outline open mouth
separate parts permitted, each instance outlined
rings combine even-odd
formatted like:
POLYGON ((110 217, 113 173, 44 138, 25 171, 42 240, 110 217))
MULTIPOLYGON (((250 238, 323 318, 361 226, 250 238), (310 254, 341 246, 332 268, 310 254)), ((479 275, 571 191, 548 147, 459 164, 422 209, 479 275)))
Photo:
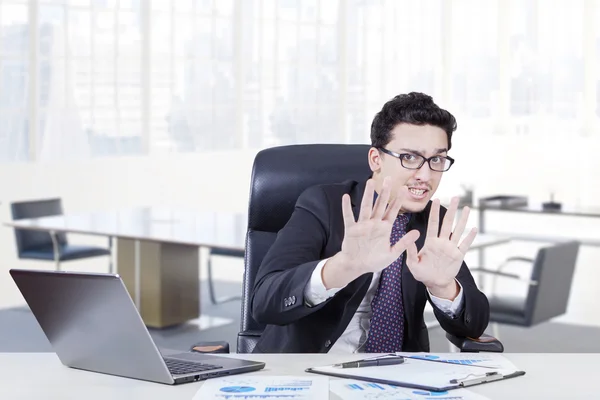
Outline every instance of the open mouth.
POLYGON ((426 198, 429 191, 428 189, 420 188, 408 187, 408 191, 412 198, 419 200, 426 198))

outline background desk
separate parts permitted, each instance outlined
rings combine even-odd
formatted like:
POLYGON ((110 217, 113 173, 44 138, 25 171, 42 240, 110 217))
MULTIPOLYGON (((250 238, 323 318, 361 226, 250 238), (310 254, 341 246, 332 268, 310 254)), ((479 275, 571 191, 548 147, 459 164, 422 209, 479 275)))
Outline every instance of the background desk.
MULTIPOLYGON (((479 211, 479 232, 483 234, 488 231, 486 224, 486 213, 491 211, 494 212, 507 212, 533 214, 559 216, 583 217, 592 218, 600 218, 600 208, 594 207, 583 207, 563 205, 561 210, 544 210, 541 204, 531 204, 520 206, 510 206, 484 205, 480 203, 477 207, 472 207, 479 211)), ((567 237, 558 235, 521 235, 510 233, 510 236, 515 239, 541 241, 563 241, 572 239, 567 237)), ((584 245, 596 246, 600 246, 600 240, 596 239, 576 239, 584 245)), ((495 232, 493 234, 501 234, 495 232)))
MULTIPOLYGON (((116 237, 117 247, 117 271, 122 277, 146 325, 157 328, 179 324, 199 316, 199 247, 209 248, 209 262, 212 254, 239 257, 244 256, 247 215, 238 213, 188 212, 165 208, 146 207, 127 210, 74 214, 13 221, 5 224, 15 228, 116 237)), ((477 235, 471 249, 480 249, 508 242, 510 238, 506 236, 488 235, 477 235)))
MULTIPOLYGON (((201 386, 202 382, 171 386, 87 372, 64 367, 53 353, 0 353, 0 399, 91 399, 128 399, 141 399, 145 400, 158 399, 181 399, 190 400, 201 386)), ((597 366, 600 362, 600 354, 503 354, 519 368, 527 372, 525 376, 499 382, 494 382, 469 389, 492 399, 586 399, 597 398, 597 383, 598 377, 597 366)), ((284 355, 275 354, 271 355, 243 355, 243 358, 266 361, 266 369, 251 374, 270 375, 299 375, 314 376, 303 372, 308 367, 324 365, 356 359, 356 355, 336 355, 320 354, 284 355)), ((339 399, 332 394, 329 399, 339 399)))
POLYGON ((199 317, 199 247, 205 247, 220 254, 243 255, 247 225, 246 216, 242 214, 209 212, 192 212, 163 208, 144 207, 135 209, 66 215, 13 221, 5 224, 16 228, 71 233, 77 233, 113 237, 117 239, 117 267, 147 326, 160 328, 181 323, 199 317))

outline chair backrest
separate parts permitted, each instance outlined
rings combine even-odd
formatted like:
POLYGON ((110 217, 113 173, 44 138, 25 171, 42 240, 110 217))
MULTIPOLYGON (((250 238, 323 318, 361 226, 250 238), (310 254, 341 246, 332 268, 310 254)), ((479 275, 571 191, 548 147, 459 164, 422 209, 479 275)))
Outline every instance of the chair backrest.
POLYGON ((530 286, 526 301, 525 308, 526 321, 528 325, 532 325, 549 320, 551 318, 564 314, 566 311, 572 284, 580 243, 576 241, 569 241, 540 249, 533 264, 531 279, 538 284, 530 286))
MULTIPOLYGON (((282 229, 291 216, 298 198, 303 191, 314 185, 341 182, 351 179, 359 181, 368 179, 371 173, 368 163, 369 145, 327 144, 308 144, 276 147, 260 151, 255 158, 251 181, 248 217, 248 227, 246 239, 245 266, 242 303, 241 332, 255 331, 260 332, 265 328, 250 316, 250 296, 256 275, 264 257, 276 238, 277 232, 282 229)), ((238 339, 238 352, 244 352, 242 347, 238 339)))
MULTIPOLYGON (((49 216, 62 215, 63 212, 61 199, 57 198, 31 201, 14 202, 11 204, 12 220, 36 218, 49 216)), ((17 249, 19 255, 24 251, 35 249, 49 245, 52 246, 52 240, 49 232, 42 231, 18 229, 14 229, 16 241, 17 249)), ((63 233, 56 234, 58 243, 63 244, 67 243, 66 235, 63 233)))

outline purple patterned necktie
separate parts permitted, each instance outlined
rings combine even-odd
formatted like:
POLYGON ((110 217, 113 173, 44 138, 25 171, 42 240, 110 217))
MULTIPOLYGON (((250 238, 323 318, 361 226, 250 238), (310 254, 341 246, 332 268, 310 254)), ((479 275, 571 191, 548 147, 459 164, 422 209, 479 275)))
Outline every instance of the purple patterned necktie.
MULTIPOLYGON (((401 272, 404 252, 399 258, 382 271, 378 289, 371 303, 372 309, 371 323, 365 349, 366 353, 390 353, 402 351, 404 322, 401 280, 401 272)), ((409 218, 409 214, 400 214, 396 219, 393 226, 390 241, 391 245, 396 244, 401 237, 405 235, 409 218)))

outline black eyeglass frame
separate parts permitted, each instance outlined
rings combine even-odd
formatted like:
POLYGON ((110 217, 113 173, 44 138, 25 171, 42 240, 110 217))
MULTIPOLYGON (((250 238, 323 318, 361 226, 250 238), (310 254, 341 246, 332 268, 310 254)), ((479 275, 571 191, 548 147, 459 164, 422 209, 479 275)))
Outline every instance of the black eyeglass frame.
POLYGON ((439 172, 444 172, 448 171, 455 161, 452 157, 448 156, 443 156, 437 155, 432 157, 426 158, 421 155, 410 153, 397 153, 393 151, 386 149, 382 147, 378 147, 376 148, 384 153, 396 158, 399 159, 402 166, 407 169, 415 170, 419 169, 423 166, 426 161, 429 167, 432 171, 439 172), (440 157, 444 158, 450 161, 450 163, 446 169, 440 170, 432 168, 431 163, 431 159, 440 157), (406 167, 403 162, 403 156, 408 155, 416 157, 420 157, 422 161, 421 162, 418 167, 406 167))

